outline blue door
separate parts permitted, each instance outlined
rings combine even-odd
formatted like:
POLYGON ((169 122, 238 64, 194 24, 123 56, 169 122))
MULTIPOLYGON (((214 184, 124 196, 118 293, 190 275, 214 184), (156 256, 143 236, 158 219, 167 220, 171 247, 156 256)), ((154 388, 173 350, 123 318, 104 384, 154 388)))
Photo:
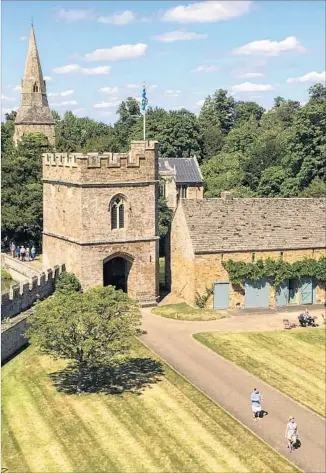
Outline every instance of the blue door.
POLYGON ((300 300, 301 304, 312 304, 313 302, 313 285, 312 278, 310 277, 305 277, 301 279, 301 282, 300 293, 301 297, 300 300))
POLYGON ((289 301, 289 280, 282 282, 278 287, 276 291, 276 305, 279 307, 283 306, 287 306, 289 301))
POLYGON ((249 280, 245 282, 245 307, 248 308, 269 307, 269 282, 264 278, 258 281, 251 281, 249 280))
POLYGON ((227 309, 229 305, 229 284, 228 282, 222 283, 215 283, 214 288, 214 299, 213 306, 214 310, 223 309, 227 309))

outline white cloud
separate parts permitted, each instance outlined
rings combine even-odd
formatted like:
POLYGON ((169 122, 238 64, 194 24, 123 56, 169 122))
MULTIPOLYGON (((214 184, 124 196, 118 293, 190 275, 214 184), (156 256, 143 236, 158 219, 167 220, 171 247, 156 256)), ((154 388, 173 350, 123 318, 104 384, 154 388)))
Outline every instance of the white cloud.
POLYGON ((210 65, 199 65, 199 66, 191 71, 192 72, 212 72, 220 70, 218 66, 210 65))
POLYGON ((225 20, 243 15, 248 11, 252 3, 253 2, 244 0, 242 1, 209 1, 187 4, 189 5, 180 5, 167 10, 162 17, 163 21, 170 21, 182 23, 210 23, 225 20))
POLYGON ((164 33, 160 35, 154 36, 155 39, 162 42, 172 42, 186 40, 190 40, 203 39, 208 37, 208 34, 202 34, 194 32, 177 31, 174 31, 170 32, 164 33))
POLYGON ((135 16, 133 12, 129 10, 127 10, 119 14, 115 14, 111 16, 102 16, 98 18, 98 22, 119 25, 125 25, 131 22, 135 19, 135 16))
POLYGON ((86 9, 66 9, 62 8, 58 10, 57 10, 55 14, 57 21, 63 21, 69 23, 71 23, 85 20, 92 19, 93 15, 92 10, 86 9))
POLYGON ((249 72, 242 74, 237 77, 239 78, 251 78, 264 77, 264 74, 259 72, 249 72))
POLYGON ((290 36, 281 41, 261 40, 254 41, 246 44, 238 48, 234 51, 236 54, 245 55, 256 55, 273 56, 277 56, 282 53, 288 51, 295 51, 302 52, 305 50, 298 39, 294 36, 290 36))
POLYGON ((313 72, 306 73, 306 74, 300 77, 293 78, 289 78, 285 81, 288 83, 301 82, 301 83, 308 82, 320 82, 325 83, 326 79, 326 71, 320 72, 313 71, 313 72))
POLYGON ((17 111, 18 110, 18 106, 14 107, 8 108, 2 108, 1 110, 3 114, 10 113, 13 111, 17 111))
POLYGON ((71 110, 74 115, 75 113, 75 115, 83 112, 87 109, 84 108, 78 108, 71 110))
POLYGON ((256 84, 248 82, 244 82, 244 83, 232 86, 232 91, 233 93, 242 92, 258 92, 274 90, 273 86, 270 84, 256 84))
POLYGON ((111 95, 117 94, 119 92, 119 88, 115 86, 116 87, 104 87, 97 90, 100 92, 101 92, 111 95))
POLYGON ((99 103, 95 104, 94 103, 94 108, 106 108, 117 107, 120 103, 120 101, 118 100, 114 100, 110 102, 105 102, 103 101, 99 103))
POLYGON ((44 80, 48 81, 46 82, 52 81, 52 77, 50 76, 44 76, 44 80))
POLYGON ((133 45, 129 44, 122 45, 104 49, 98 49, 90 53, 86 54, 84 58, 88 61, 113 61, 117 60, 130 59, 146 55, 145 54, 147 49, 147 44, 142 43, 138 43, 133 45))
POLYGON ((196 105, 201 107, 201 105, 202 107, 205 101, 204 99, 202 100, 201 100, 197 102, 196 101, 196 105))
POLYGON ((14 101, 15 99, 16 98, 9 97, 2 94, 1 95, 1 100, 6 101, 14 101))
POLYGON ((65 101, 54 103, 50 103, 50 106, 55 106, 57 107, 62 106, 73 105, 77 105, 78 103, 77 101, 73 100, 69 101, 65 101))
POLYGON ((129 89, 137 89, 142 87, 142 85, 140 84, 126 84, 125 87, 129 89))
POLYGON ((17 91, 21 92, 21 90, 22 90, 20 85, 16 85, 18 86, 14 86, 12 89, 13 91, 17 91))
POLYGON ((181 90, 171 90, 169 89, 165 91, 165 96, 170 97, 177 97, 181 94, 181 90))
POLYGON ((20 41, 26 41, 28 39, 27 36, 20 36, 19 40, 20 38, 20 41))
POLYGON ((111 111, 103 111, 99 113, 101 117, 102 116, 107 116, 112 115, 113 112, 111 111))
POLYGON ((61 67, 54 68, 54 72, 60 74, 67 74, 71 73, 76 72, 88 75, 100 75, 109 74, 111 70, 111 66, 103 66, 92 68, 84 68, 77 64, 71 64, 61 67))
POLYGON ((74 90, 70 89, 62 92, 53 93, 49 93, 48 95, 49 97, 54 96, 52 97, 59 96, 63 97, 71 95, 74 93, 74 90))

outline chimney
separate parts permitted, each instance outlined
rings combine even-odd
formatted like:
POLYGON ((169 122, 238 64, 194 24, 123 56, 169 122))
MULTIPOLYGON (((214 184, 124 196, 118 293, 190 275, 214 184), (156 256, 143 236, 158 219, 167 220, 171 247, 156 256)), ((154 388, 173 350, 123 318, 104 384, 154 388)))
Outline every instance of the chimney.
POLYGON ((225 201, 228 200, 232 200, 233 198, 233 196, 231 192, 227 191, 222 191, 221 194, 221 199, 225 201))

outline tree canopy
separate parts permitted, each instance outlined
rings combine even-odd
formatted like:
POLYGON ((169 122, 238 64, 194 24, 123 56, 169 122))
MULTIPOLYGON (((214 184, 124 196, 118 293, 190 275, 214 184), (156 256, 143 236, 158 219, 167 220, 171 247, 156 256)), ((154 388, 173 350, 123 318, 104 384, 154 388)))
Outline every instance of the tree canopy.
POLYGON ((129 351, 132 339, 136 335, 140 322, 140 313, 137 303, 128 298, 126 294, 119 290, 115 290, 112 286, 93 288, 83 293, 72 291, 65 292, 59 291, 45 301, 40 302, 36 305, 35 310, 29 320, 30 327, 27 333, 27 338, 44 353, 56 358, 62 358, 73 362, 79 374, 79 382, 76 391, 82 391, 82 377, 89 369, 114 362, 129 351))

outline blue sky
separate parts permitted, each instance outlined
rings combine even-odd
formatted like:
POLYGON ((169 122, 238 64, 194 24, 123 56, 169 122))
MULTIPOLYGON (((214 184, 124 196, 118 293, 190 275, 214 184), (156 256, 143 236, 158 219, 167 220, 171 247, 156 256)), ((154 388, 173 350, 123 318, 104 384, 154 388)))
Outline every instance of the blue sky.
POLYGON ((72 109, 78 116, 88 116, 109 123, 115 122, 117 103, 129 96, 140 97, 142 82, 146 81, 149 104, 169 109, 186 108, 198 114, 203 98, 220 88, 225 88, 239 100, 255 100, 266 108, 271 108, 274 97, 279 95, 304 103, 307 99, 307 89, 316 82, 325 82, 325 3, 321 1, 242 1, 237 2, 229 1, 192 2, 168 1, 90 2, 2 1, 2 113, 19 106, 19 85, 24 72, 31 18, 33 18, 37 42, 51 107, 61 113, 72 109))

